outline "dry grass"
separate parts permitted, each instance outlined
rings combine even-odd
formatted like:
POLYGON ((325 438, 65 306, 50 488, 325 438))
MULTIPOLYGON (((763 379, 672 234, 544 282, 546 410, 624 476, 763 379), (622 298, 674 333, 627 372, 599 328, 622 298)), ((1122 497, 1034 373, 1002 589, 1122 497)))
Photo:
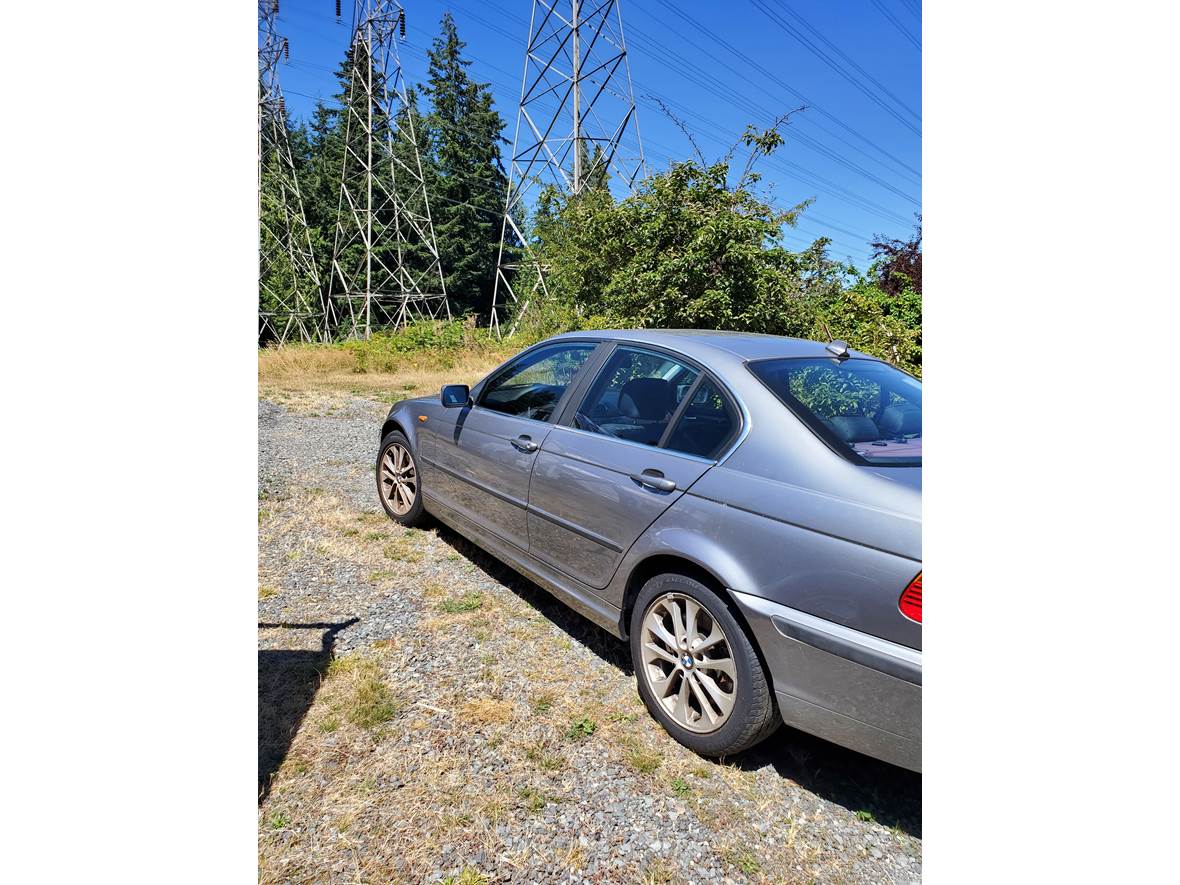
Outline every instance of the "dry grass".
MULTIPOLYGON (((825 844, 809 807, 784 809, 778 774, 707 762, 676 743, 645 713, 632 678, 599 661, 524 597, 493 585, 471 563, 451 559, 452 549, 433 532, 405 531, 380 514, 361 514, 336 494, 296 488, 268 502, 261 540, 282 540, 314 563, 343 560, 355 565, 358 578, 414 599, 421 616, 416 632, 345 655, 331 663, 259 815, 260 882, 312 881, 330 878, 330 864, 353 863, 356 881, 417 882, 444 868, 459 883, 486 882, 485 874, 469 864, 478 849, 496 859, 497 869, 528 869, 539 861, 573 871, 586 864, 586 850, 575 842, 558 848, 509 848, 496 828, 506 820, 573 814, 591 800, 576 791, 581 771, 604 762, 630 774, 630 789, 699 819, 712 853, 734 877, 758 881, 846 881, 854 857, 825 844), (407 663, 440 656, 449 662, 428 679, 406 678, 407 663), (775 843, 755 825, 774 820, 775 843), (441 850, 449 845, 462 849, 444 862, 441 850), (545 661, 545 667, 523 666, 526 660, 545 661)), ((633 882, 685 881, 686 871, 676 859, 653 859, 628 871, 633 882)), ((261 568, 260 585, 286 594, 281 576, 261 568)))
POLYGON ((331 415, 338 406, 341 392, 383 402, 435 393, 446 383, 473 384, 519 349, 519 342, 502 346, 486 346, 467 351, 425 351, 397 356, 387 361, 377 370, 365 368, 354 352, 337 345, 300 345, 260 349, 258 360, 259 394, 297 408, 304 413, 331 415))

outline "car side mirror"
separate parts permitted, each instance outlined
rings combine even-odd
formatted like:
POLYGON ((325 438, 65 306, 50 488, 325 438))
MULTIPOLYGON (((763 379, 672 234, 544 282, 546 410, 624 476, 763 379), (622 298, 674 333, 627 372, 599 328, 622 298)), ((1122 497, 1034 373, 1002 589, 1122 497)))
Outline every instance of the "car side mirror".
POLYGON ((443 386, 441 392, 441 403, 446 408, 460 408, 465 407, 471 404, 471 400, 469 386, 456 384, 443 386))

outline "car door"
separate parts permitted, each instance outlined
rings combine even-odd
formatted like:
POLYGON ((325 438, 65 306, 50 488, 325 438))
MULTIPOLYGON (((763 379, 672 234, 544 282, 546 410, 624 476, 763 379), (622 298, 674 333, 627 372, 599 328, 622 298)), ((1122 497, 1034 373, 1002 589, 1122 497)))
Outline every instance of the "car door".
POLYGON ((564 397, 581 367, 599 344, 595 341, 558 342, 527 351, 500 369, 477 391, 474 405, 458 411, 454 425, 434 436, 429 452, 433 488, 431 494, 442 503, 523 551, 529 547, 526 513, 530 477, 538 450, 550 431, 564 397))
POLYGON ((737 432, 741 421, 728 399, 724 400, 729 427, 724 438, 714 430, 703 438, 698 431, 703 407, 717 405, 718 385, 701 369, 676 355, 646 347, 623 345, 613 349, 576 407, 571 402, 561 423, 546 436, 537 457, 530 486, 528 520, 531 556, 598 590, 608 585, 622 556, 645 530, 711 467, 723 444, 737 432), (669 440, 679 440, 676 448, 667 445, 669 440))

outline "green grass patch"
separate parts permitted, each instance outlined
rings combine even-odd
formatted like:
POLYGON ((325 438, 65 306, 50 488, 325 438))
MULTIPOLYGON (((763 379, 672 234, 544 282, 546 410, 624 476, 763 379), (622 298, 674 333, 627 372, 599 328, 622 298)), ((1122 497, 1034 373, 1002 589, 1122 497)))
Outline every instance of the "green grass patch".
POLYGON ((487 875, 480 872, 475 868, 471 867, 467 867, 458 874, 453 876, 450 876, 442 880, 442 885, 489 885, 490 881, 487 875))
POLYGON ((760 870, 760 864, 755 854, 747 849, 742 850, 732 850, 726 853, 725 858, 726 860, 746 875, 756 875, 760 870))
POLYGON ((542 792, 531 787, 525 787, 518 791, 518 798, 522 800, 526 809, 532 813, 538 813, 544 808, 548 801, 546 796, 542 792))
POLYGON ((376 661, 356 655, 333 659, 328 666, 329 678, 345 680, 350 683, 351 691, 342 705, 333 708, 343 711, 348 721, 361 728, 372 730, 391 720, 400 712, 404 705, 393 693, 381 677, 380 669, 376 661))
POLYGON ((627 752, 624 761, 639 773, 649 774, 657 770, 662 762, 662 758, 660 754, 640 749, 634 749, 627 752))
POLYGON ((539 744, 526 749, 526 758, 543 771, 551 773, 563 769, 566 764, 565 759, 560 755, 548 753, 543 745, 539 744))
POLYGON ((394 540, 383 548, 383 555, 389 559, 414 563, 422 560, 422 553, 412 542, 409 538, 404 537, 394 540))
POLYGON ((577 741, 584 740, 592 736, 596 731, 598 727, 597 723, 588 717, 583 717, 573 721, 567 729, 565 733, 566 738, 572 740, 577 741))
POLYGON ((691 789, 690 785, 684 778, 676 777, 671 782, 670 787, 673 794, 680 798, 686 797, 691 789))
POLYGON ((473 591, 459 597, 443 600, 440 604, 440 608, 444 613, 455 614, 475 611, 483 606, 483 594, 477 591, 473 591))

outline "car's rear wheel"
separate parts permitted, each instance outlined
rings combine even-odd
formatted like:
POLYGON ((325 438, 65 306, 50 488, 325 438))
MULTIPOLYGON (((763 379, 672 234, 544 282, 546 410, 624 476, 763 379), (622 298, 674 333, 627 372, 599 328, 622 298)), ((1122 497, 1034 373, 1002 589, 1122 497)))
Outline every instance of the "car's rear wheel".
POLYGON ((701 754, 711 756, 734 755, 769 737, 780 722, 762 666, 750 641, 724 601, 706 585, 686 575, 670 573, 651 577, 640 591, 631 615, 630 644, 639 693, 651 713, 678 742, 701 754))
POLYGON ((415 527, 422 525, 427 518, 422 499, 421 484, 417 467, 409 441, 400 431, 391 431, 382 441, 376 464, 376 477, 380 501, 387 514, 393 519, 406 526, 415 527))

